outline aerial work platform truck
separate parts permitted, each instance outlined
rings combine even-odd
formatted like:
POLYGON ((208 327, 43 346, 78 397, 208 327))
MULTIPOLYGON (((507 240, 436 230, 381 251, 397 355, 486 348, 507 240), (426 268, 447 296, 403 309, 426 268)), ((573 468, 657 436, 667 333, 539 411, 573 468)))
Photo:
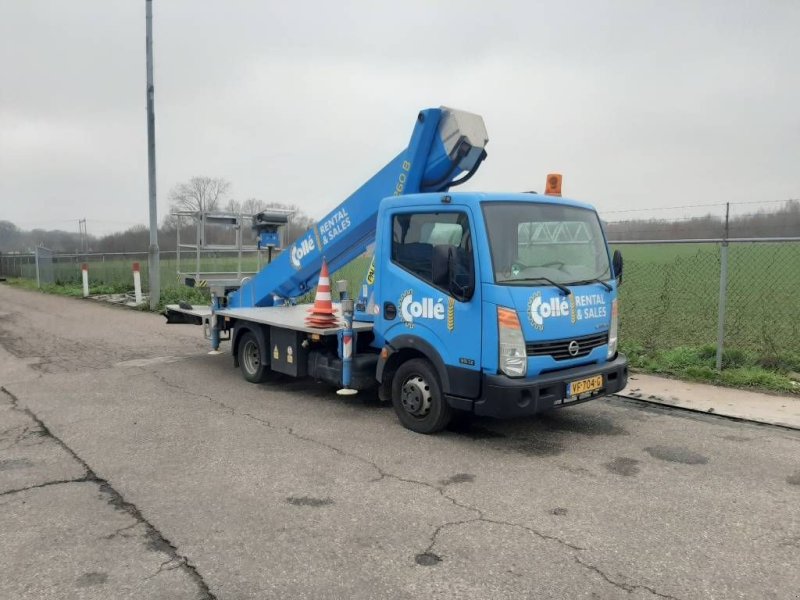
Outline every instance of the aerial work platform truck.
MULTIPOLYGON (((239 281, 211 282, 211 307, 171 305, 166 310, 168 322, 194 322, 204 325, 214 353, 223 341, 230 341, 233 359, 247 381, 259 383, 276 373, 325 381, 345 393, 376 388, 380 399, 391 402, 402 425, 414 431, 429 434, 445 428, 457 411, 500 417, 518 417, 578 403, 617 392, 627 384, 627 359, 618 352, 618 289, 622 276, 622 256, 610 252, 598 214, 591 205, 560 197, 561 176, 548 175, 545 194, 450 192, 473 176, 486 157, 487 133, 481 116, 445 107, 420 111, 408 146, 356 191, 255 274, 239 281), (355 298, 349 298, 347 281, 331 284, 339 299, 336 322, 321 326, 308 321, 309 305, 296 302, 315 290, 324 262, 334 272, 361 256, 372 256, 355 298)), ((275 226, 266 212, 254 219, 254 226, 266 245, 275 240, 275 226)))

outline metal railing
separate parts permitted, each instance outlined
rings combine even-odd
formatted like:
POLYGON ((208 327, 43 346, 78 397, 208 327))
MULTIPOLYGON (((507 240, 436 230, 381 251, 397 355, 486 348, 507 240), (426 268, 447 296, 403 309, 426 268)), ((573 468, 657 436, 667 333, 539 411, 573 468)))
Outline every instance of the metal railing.
POLYGON ((239 213, 210 211, 174 211, 170 214, 176 221, 176 244, 177 248, 176 259, 176 273, 185 280, 200 281, 205 279, 226 278, 240 281, 244 275, 254 275, 258 269, 248 270, 243 269, 243 260, 245 253, 258 252, 258 246, 249 246, 245 244, 243 235, 244 225, 251 221, 252 215, 239 213), (204 254, 209 252, 235 254, 237 261, 224 269, 208 266, 203 260, 204 254), (231 244, 208 243, 209 229, 214 227, 233 230, 234 240, 231 244), (194 244, 182 241, 181 234, 185 220, 194 226, 194 244), (195 268, 187 271, 181 262, 183 252, 189 252, 195 268))

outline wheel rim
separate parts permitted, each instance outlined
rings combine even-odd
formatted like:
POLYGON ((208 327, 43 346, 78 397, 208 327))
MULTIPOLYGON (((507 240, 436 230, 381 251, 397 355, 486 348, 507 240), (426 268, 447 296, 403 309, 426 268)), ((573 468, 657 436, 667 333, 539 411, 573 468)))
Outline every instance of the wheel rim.
POLYGON ((260 367, 260 358, 258 346, 255 342, 248 340, 243 346, 241 359, 248 374, 255 375, 260 367))
POLYGON ((401 387, 401 403, 406 412, 415 417, 419 418, 423 418, 429 414, 431 407, 431 401, 432 395, 430 391, 430 385, 421 375, 413 374, 406 378, 401 387))

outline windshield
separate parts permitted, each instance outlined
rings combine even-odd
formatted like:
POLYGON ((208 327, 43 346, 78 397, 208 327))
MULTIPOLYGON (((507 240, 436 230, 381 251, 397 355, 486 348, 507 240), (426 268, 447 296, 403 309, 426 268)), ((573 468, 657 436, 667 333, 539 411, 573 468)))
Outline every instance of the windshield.
POLYGON ((605 281, 610 278, 610 268, 605 241, 597 214, 592 210, 562 205, 520 202, 498 203, 483 203, 483 211, 487 226, 496 283, 521 285, 536 280, 547 280, 559 284, 570 284, 597 279, 605 281))

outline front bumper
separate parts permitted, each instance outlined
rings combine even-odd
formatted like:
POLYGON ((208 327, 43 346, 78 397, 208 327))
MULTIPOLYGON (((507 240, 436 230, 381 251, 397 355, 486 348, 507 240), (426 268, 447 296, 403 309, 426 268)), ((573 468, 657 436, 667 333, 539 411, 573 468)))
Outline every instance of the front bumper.
MULTIPOLYGON (((620 391, 626 386, 628 375, 628 361, 624 355, 619 354, 614 360, 600 365, 592 364, 543 374, 535 378, 527 379, 515 379, 500 375, 483 375, 482 396, 472 403, 472 412, 477 415, 505 418, 531 415, 550 409, 573 405, 620 391), (565 403, 566 383, 597 375, 603 375, 603 387, 589 396, 565 403)), ((450 404, 457 408, 466 408, 460 399, 453 398, 450 404)))

